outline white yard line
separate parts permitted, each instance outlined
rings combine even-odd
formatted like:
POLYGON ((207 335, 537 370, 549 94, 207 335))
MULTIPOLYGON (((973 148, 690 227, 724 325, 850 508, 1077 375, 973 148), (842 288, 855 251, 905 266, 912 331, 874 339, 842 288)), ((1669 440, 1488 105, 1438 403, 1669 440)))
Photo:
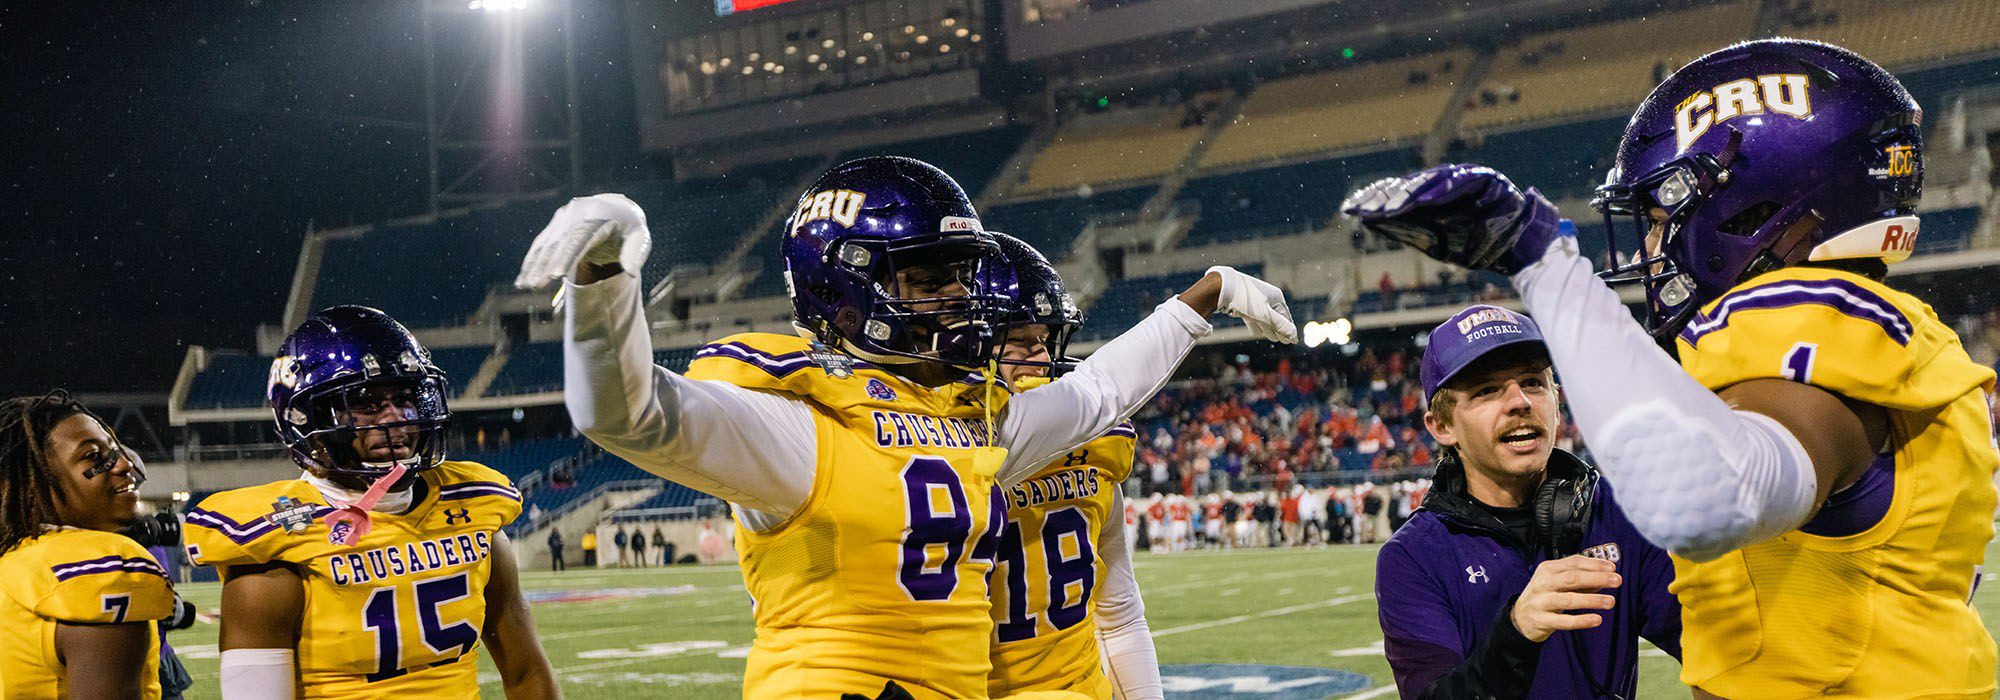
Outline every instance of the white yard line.
POLYGON ((1394 694, 1396 690, 1396 686, 1391 684, 1352 695, 1346 696, 1341 700, 1365 700, 1394 694))
POLYGON ((1152 631, 1152 637, 1156 639, 1167 636, 1213 628, 1259 619, 1281 616, 1305 611, 1343 605, 1374 598, 1371 594, 1344 596, 1327 600, 1273 609, 1255 613, 1235 616, 1152 631))

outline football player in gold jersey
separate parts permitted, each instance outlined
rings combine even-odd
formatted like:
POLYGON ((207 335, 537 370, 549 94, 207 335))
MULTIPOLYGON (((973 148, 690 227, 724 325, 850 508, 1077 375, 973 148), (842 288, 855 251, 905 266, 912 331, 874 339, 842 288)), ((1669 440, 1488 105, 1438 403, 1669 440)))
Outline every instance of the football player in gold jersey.
MULTIPOLYGON (((1131 548, 1123 528, 1124 499, 1119 487, 1134 467, 1136 432, 1128 422, 1044 465, 1021 482, 1003 490, 1007 508, 990 589, 995 630, 989 693, 999 699, 1033 691, 1068 691, 1099 700, 1159 700, 1163 694, 1156 655, 1131 563, 1131 548)), ((992 232, 1012 273, 1019 303, 1002 351, 1001 370, 1013 391, 1025 391, 1048 383, 1082 317, 1054 266, 1028 243, 1005 233, 992 232)))
POLYGON ((0 402, 0 629, 0 698, 161 698, 157 622, 175 610, 175 596, 163 570, 145 549, 117 531, 136 519, 140 473, 121 445, 100 420, 61 389, 43 396, 19 397, 0 402))
POLYGON ((1277 288, 1231 269, 1218 268, 1080 365, 1062 382, 1010 396, 994 368, 1005 313, 1013 302, 995 283, 999 254, 964 193, 946 174, 917 160, 883 156, 851 161, 824 173, 801 198, 781 239, 797 334, 740 334, 703 346, 685 377, 654 365, 637 275, 651 247, 643 212, 623 197, 603 195, 575 200, 560 210, 529 251, 516 285, 531 289, 564 278, 566 401, 573 420, 588 438, 643 468, 733 503, 737 549, 756 617, 756 638, 747 663, 744 695, 757 698, 816 698, 903 692, 920 699, 986 697, 993 629, 986 586, 1004 518, 1001 489, 1020 481, 1050 460, 1111 430, 1161 386, 1219 309, 1243 318, 1261 337, 1292 342, 1297 334, 1277 288))
POLYGON ((1374 228, 1447 261, 1509 274, 1542 330, 1579 424, 1638 531, 1676 556, 1675 592, 1683 607, 1683 679, 1699 697, 1792 698, 1813 696, 1987 698, 1995 691, 1996 645, 1969 601, 1994 528, 1996 456, 1988 407, 1996 374, 1970 359, 1952 330, 1921 300, 1883 284, 1888 267, 1916 250, 1923 122, 1917 103, 1891 74, 1851 51, 1818 42, 1776 39, 1734 45, 1697 59, 1660 84, 1630 120, 1614 171, 1595 202, 1608 218, 1629 216, 1640 251, 1613 269, 1645 283, 1652 318, 1649 338, 1579 252, 1573 228, 1534 189, 1524 192, 1490 168, 1450 165, 1380 182, 1349 200, 1346 209, 1374 228), (1673 342, 1680 365, 1653 343, 1673 342))
POLYGON ((272 367, 269 394, 279 432, 304 472, 299 478, 219 492, 188 511, 184 535, 191 562, 222 569, 221 686, 227 699, 478 697, 476 657, 482 642, 492 653, 508 698, 560 697, 518 583, 514 556, 503 528, 521 511, 520 496, 502 474, 477 464, 444 460, 445 377, 405 327, 374 308, 344 306, 317 312, 288 337, 272 367))

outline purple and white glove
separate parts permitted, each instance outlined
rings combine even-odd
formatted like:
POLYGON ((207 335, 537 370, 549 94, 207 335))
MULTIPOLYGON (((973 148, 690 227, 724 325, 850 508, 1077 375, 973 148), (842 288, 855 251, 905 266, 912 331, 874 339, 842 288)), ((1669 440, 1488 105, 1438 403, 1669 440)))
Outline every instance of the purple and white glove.
POLYGON ((1468 164, 1441 164, 1407 176, 1384 178, 1348 196, 1341 209, 1372 232, 1403 242, 1440 261, 1472 269, 1495 271, 1509 276, 1536 262, 1557 238, 1574 238, 1574 226, 1565 226, 1557 210, 1535 189, 1522 190, 1500 173, 1484 166, 1468 164))

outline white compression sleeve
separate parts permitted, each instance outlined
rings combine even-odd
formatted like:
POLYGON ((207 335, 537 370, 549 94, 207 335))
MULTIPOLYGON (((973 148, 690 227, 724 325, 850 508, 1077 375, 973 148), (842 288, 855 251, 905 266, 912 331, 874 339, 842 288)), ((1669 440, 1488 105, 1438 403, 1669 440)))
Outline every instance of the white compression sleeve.
POLYGON ((648 471, 764 515, 775 524, 803 505, 811 490, 816 456, 815 430, 810 410, 803 402, 718 382, 693 380, 652 364, 651 345, 635 276, 620 275, 582 287, 565 282, 564 399, 575 426, 595 443, 648 471))
POLYGON ((1160 304, 1152 314, 1099 349, 1060 380, 1012 397, 1000 418, 999 443, 1009 451, 998 477, 1002 484, 1014 484, 1059 455, 1102 435, 1144 405, 1167 381, 1196 342, 1213 330, 1208 321, 1177 297, 1160 304))
MULTIPOLYGON (((1100 590, 1094 595, 1093 608, 1102 663, 1118 700, 1163 700, 1163 689, 1158 660, 1131 562, 1131 544, 1125 540, 1122 517, 1113 517, 1106 522, 1100 534, 1098 548, 1106 567, 1106 577, 1100 590)), ((1111 514, 1123 514, 1123 496, 1114 496, 1111 514)))
POLYGON ((1798 527, 1816 507, 1817 473, 1795 436, 1768 416, 1734 410, 1678 366, 1633 319, 1616 295, 1577 252, 1574 238, 1558 237, 1538 262, 1514 275, 1513 282, 1542 332, 1576 420, 1627 516, 1648 540, 1683 557, 1702 561, 1798 527))
POLYGON ((224 700, 293 700, 296 686, 294 666, 295 653, 293 649, 231 649, 222 651, 220 655, 219 685, 224 700))

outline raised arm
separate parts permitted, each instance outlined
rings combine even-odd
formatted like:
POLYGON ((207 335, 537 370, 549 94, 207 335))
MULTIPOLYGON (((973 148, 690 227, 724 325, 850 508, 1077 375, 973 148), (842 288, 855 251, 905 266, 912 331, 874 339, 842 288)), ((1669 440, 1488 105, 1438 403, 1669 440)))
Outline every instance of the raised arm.
POLYGON ((720 383, 691 380, 653 364, 650 331, 644 315, 638 273, 650 250, 650 237, 641 208, 618 194, 602 194, 573 200, 559 210, 534 241, 515 285, 534 289, 560 278, 564 307, 564 400, 578 431, 608 451, 648 471, 753 510, 782 518, 803 503, 811 485, 815 451, 811 411, 801 402, 720 383))
POLYGON ((1230 268, 1217 266, 1180 296, 1162 303, 1151 315, 1098 350, 1063 379, 1013 397, 1000 421, 1000 442, 1010 451, 998 477, 1004 483, 1016 482, 1047 461, 1104 433, 1134 413, 1166 383, 1194 344, 1212 330, 1206 318, 1218 310, 1243 319, 1260 337, 1277 342, 1296 343, 1296 329, 1282 294, 1276 287, 1230 268))

